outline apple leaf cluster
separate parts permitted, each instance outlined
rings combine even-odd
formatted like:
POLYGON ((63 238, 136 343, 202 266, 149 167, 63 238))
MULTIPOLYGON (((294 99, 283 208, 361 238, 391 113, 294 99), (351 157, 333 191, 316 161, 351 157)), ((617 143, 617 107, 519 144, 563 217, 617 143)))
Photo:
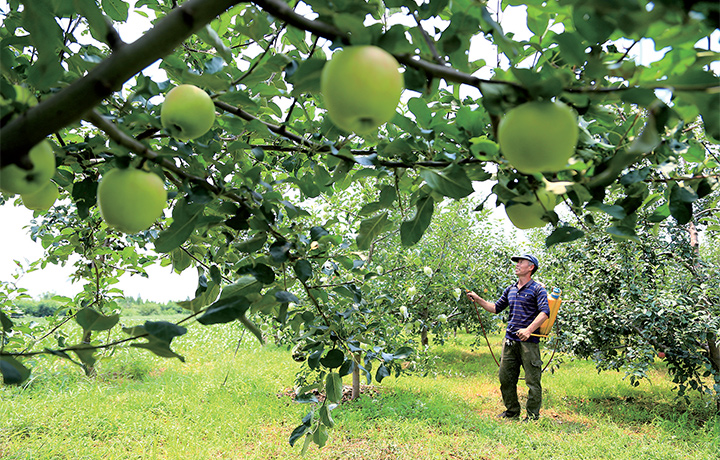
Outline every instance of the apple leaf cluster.
MULTIPOLYGON (((83 330, 83 341, 27 351, 14 340, 21 335, 9 316, 1 312, 0 368, 6 383, 20 383, 30 376, 23 359, 43 352, 75 360, 91 371, 99 349, 129 342, 162 356, 182 358, 170 346, 186 326, 150 322, 124 329, 122 338, 99 340, 97 331, 118 330, 112 285, 123 269, 137 270, 158 257, 178 271, 198 269, 196 297, 181 303, 191 318, 205 325, 237 321, 263 342, 269 330, 301 344, 313 377, 300 397, 316 387, 335 397, 341 377, 379 363, 375 376, 380 381, 409 353, 406 342, 381 340, 371 350, 360 345, 363 332, 375 329, 377 308, 384 300, 368 262, 379 242, 398 235, 402 250, 418 245, 448 200, 467 200, 479 184, 493 189, 476 210, 503 205, 517 227, 553 226, 544 244, 568 243, 599 230, 614 240, 640 241, 639 228, 716 221, 720 126, 716 39, 719 8, 716 2, 541 0, 500 2, 501 11, 467 0, 312 1, 289 4, 280 0, 207 0, 127 2, 8 0, 1 26, 3 72, 0 78, 0 169, 5 201, 11 199, 13 181, 24 182, 36 166, 32 150, 51 142, 54 161, 47 178, 59 186, 61 203, 38 213, 44 220, 38 232, 49 251, 45 264, 66 261, 71 254, 79 255, 78 278, 87 281, 84 293, 66 301, 68 316, 83 330), (136 205, 138 224, 114 228, 100 218, 120 209, 127 191, 111 193, 106 207, 101 178, 143 166, 164 189, 140 194, 163 199, 136 205), (510 131, 510 145, 502 141, 503 120, 517 108, 554 102, 570 109, 578 129, 535 138, 526 121, 510 131), (363 87, 347 85, 376 66, 332 67, 335 58, 369 46, 381 50, 399 64, 403 89, 385 73, 363 87), (530 169, 513 158, 515 140, 545 156, 561 151, 562 160, 530 169), (340 120, 346 105, 363 103, 375 110, 361 116, 361 127, 340 120), (124 27, 148 17, 148 29, 135 41, 123 41, 124 27), (516 14, 528 29, 525 36, 507 32, 502 17, 516 14), (655 60, 639 60, 635 55, 650 41, 662 52, 655 60), (333 116, 337 89, 347 97, 333 116), (26 88, 39 102, 34 104, 17 87, 26 88), (134 251, 152 246, 151 256, 134 251), (363 193, 369 183, 378 193, 363 193)), ((332 422, 325 404, 295 431, 292 439, 324 445, 332 422)), ((443 274, 434 264, 432 278, 415 269, 427 281, 443 274)))

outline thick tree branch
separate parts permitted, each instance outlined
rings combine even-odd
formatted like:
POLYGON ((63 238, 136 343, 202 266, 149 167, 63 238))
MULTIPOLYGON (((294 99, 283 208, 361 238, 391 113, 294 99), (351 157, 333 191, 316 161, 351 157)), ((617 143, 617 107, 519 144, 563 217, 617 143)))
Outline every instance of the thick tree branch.
POLYGON ((162 158, 157 152, 155 152, 139 141, 126 134, 122 131, 109 120, 94 110, 86 114, 85 119, 107 134, 109 138, 139 155, 157 164, 167 171, 169 171, 202 187, 214 194, 225 196, 238 203, 244 203, 245 200, 241 197, 220 188, 210 183, 203 177, 191 175, 178 166, 172 161, 166 158, 162 158))
POLYGON ((30 148, 52 133, 79 120, 85 112, 100 104, 102 100, 121 88, 124 83, 149 65, 169 54, 190 35, 230 7, 239 2, 238 0, 189 0, 160 20, 157 25, 136 41, 125 46, 121 46, 83 77, 13 120, 0 130, 0 166, 13 163, 18 163, 30 148))

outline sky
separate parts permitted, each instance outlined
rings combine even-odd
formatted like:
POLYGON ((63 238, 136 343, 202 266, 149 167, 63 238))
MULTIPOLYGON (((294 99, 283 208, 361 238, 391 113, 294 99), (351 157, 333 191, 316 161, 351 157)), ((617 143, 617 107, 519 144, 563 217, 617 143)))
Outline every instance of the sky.
MULTIPOLYGON (((29 235, 29 226, 34 213, 23 206, 13 206, 12 201, 0 207, 0 280, 8 282, 14 281, 17 286, 27 289, 29 295, 36 299, 46 293, 61 295, 72 297, 82 290, 82 284, 71 284, 69 280, 74 268, 71 261, 64 267, 48 264, 44 270, 28 273, 24 273, 30 262, 42 258, 44 251, 40 242, 33 242, 29 235), (19 262, 24 269, 19 268, 15 261, 19 262), (13 275, 21 275, 16 281, 13 275)), ((162 303, 183 300, 194 297, 194 292, 197 286, 197 271, 192 267, 187 269, 181 274, 175 274, 170 266, 162 267, 158 265, 148 268, 149 279, 136 276, 124 275, 116 286, 124 291, 127 296, 162 303)))

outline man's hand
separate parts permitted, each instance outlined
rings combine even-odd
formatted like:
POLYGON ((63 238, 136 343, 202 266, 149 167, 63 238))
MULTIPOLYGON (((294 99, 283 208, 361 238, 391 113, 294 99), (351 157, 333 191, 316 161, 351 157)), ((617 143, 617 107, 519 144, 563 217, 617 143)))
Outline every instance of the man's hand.
POLYGON ((529 328, 524 328, 517 331, 516 334, 521 341, 526 341, 530 338, 531 334, 531 332, 529 328))

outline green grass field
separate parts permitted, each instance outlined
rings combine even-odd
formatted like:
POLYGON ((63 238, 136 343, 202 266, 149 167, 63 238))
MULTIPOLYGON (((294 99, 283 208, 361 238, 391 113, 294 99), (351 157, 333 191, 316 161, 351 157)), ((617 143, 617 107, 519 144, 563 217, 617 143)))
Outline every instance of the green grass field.
MULTIPOLYGON (((142 349, 119 350, 111 360, 102 362, 97 378, 87 379, 76 365, 56 359, 38 358, 31 382, 23 387, 0 388, 0 459, 279 459, 299 457, 302 441, 290 448, 287 437, 311 407, 293 402, 287 395, 298 366, 284 349, 271 345, 261 347, 247 333, 236 357, 234 352, 242 333, 238 326, 227 325, 220 327, 191 327, 190 332, 173 343, 173 349, 186 356, 186 362, 157 358, 142 349)), ((714 406, 694 395, 690 404, 675 400, 661 364, 639 387, 633 387, 618 373, 597 373, 592 363, 580 361, 566 363, 554 374, 544 375, 544 404, 541 420, 529 423, 499 420, 495 417, 502 409, 495 364, 486 348, 471 349, 469 336, 461 335, 431 350, 437 355, 435 375, 426 377, 418 375, 389 378, 367 390, 359 400, 342 404, 332 413, 336 423, 326 448, 309 447, 306 459, 703 459, 719 458, 720 446, 720 417, 714 413, 714 406)), ((499 350, 499 336, 491 340, 499 350)))

